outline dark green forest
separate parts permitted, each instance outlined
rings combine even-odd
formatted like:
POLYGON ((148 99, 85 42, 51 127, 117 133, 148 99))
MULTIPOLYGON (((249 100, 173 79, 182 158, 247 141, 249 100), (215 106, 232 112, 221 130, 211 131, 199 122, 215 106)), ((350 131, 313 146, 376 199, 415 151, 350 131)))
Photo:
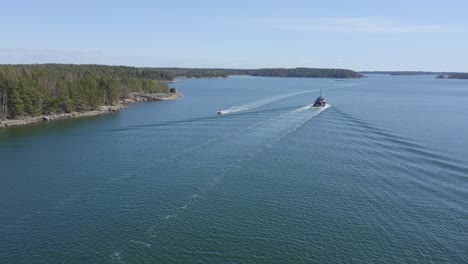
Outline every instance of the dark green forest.
POLYGON ((156 68, 176 77, 198 78, 215 77, 226 77, 230 75, 244 75, 270 77, 296 77, 319 78, 360 78, 364 76, 354 71, 343 69, 328 69, 306 68, 275 68, 253 69, 222 69, 218 68, 210 69, 201 69, 179 68, 156 68))
POLYGON ((174 77, 163 71, 151 69, 141 69, 132 67, 93 65, 41 64, 43 65, 0 65, 0 119, 15 118, 23 116, 34 116, 52 113, 67 113, 75 111, 84 111, 95 110, 102 105, 111 105, 115 104, 131 92, 155 93, 160 92, 168 92, 168 85, 157 81, 170 80, 174 77))
POLYGON ((265 69, 258 69, 253 71, 250 75, 255 76, 285 77, 295 77, 318 78, 360 78, 364 76, 356 72, 350 70, 342 69, 326 69, 304 68, 295 68, 291 69, 277 68, 267 68, 265 69))

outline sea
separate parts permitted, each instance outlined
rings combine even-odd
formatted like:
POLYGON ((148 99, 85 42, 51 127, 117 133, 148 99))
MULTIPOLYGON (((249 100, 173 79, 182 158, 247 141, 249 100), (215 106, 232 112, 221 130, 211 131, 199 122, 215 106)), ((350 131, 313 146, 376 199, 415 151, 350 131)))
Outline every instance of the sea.
POLYGON ((369 74, 365 79, 274 78, 242 76, 214 79, 180 79, 173 84, 184 96, 178 100, 132 104, 128 109, 112 114, 0 129, 0 263, 468 263, 468 80, 437 79, 433 76, 397 76, 369 74), (321 92, 329 105, 323 108, 309 107, 321 92))

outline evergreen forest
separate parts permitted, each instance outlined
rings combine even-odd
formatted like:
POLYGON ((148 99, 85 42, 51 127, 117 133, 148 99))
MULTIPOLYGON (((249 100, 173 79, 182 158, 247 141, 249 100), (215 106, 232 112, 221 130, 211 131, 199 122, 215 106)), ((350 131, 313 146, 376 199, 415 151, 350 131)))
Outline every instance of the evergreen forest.
POLYGON ((34 116, 53 113, 67 113, 75 111, 81 112, 95 110, 102 105, 114 105, 124 98, 130 92, 153 93, 167 93, 169 89, 166 83, 160 82, 174 78, 164 71, 120 66, 43 64, 41 65, 0 65, 0 119, 10 119, 25 116, 34 116))

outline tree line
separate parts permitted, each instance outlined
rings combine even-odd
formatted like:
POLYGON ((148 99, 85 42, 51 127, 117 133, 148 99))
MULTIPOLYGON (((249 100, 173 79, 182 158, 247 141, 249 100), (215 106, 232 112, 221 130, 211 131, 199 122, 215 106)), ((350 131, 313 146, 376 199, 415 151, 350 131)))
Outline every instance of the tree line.
POLYGON ((150 93, 169 92, 167 84, 159 81, 174 79, 172 75, 164 71, 152 69, 142 69, 133 67, 94 65, 43 64, 39 65, 0 65, 0 119, 16 118, 23 116, 35 116, 43 114, 60 113, 66 113, 76 111, 86 111, 95 110, 102 105, 112 105, 122 100, 128 93, 135 92, 150 93))
POLYGON ((175 77, 179 77, 183 76, 189 78, 195 78, 226 77, 230 75, 244 75, 268 77, 296 77, 319 78, 360 78, 364 75, 351 70, 341 69, 330 69, 308 68, 274 68, 252 69, 230 69, 214 68, 210 69, 194 68, 157 68, 175 77))
POLYGON ((259 69, 255 70, 249 75, 256 76, 260 76, 283 77, 295 77, 318 78, 359 78, 364 77, 358 73, 351 70, 341 69, 327 69, 305 68, 294 68, 290 69, 278 68, 268 68, 266 69, 259 69))

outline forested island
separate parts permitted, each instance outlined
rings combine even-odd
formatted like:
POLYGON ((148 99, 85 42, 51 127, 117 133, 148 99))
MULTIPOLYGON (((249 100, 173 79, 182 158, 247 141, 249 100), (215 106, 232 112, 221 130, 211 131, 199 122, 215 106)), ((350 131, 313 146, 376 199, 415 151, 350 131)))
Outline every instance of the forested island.
POLYGON ((446 76, 446 78, 451 79, 468 79, 468 73, 451 73, 446 76))
POLYGON ((191 68, 143 68, 120 66, 57 64, 36 64, 32 65, 0 65, 0 127, 68 117, 91 115, 118 110, 125 107, 126 103, 150 100, 165 100, 177 98, 181 95, 177 93, 170 93, 168 83, 178 77, 197 78, 207 78, 226 77, 230 75, 243 75, 281 77, 338 78, 360 78, 364 76, 351 70, 338 69, 293 68, 243 69, 213 69, 191 68))
POLYGON ((176 77, 181 77, 183 76, 189 78, 226 77, 230 75, 244 75, 268 77, 282 77, 315 78, 360 78, 365 77, 361 74, 351 70, 341 69, 329 69, 309 68, 305 68, 274 68, 252 69, 204 69, 182 68, 156 68, 176 77))
POLYGON ((468 73, 450 72, 439 72, 417 71, 363 71, 362 74, 386 74, 398 76, 404 76, 425 75, 432 75, 436 76, 437 79, 468 79, 468 73))
POLYGON ((340 69, 325 69, 303 68, 285 69, 279 68, 281 69, 259 69, 255 70, 249 75, 256 76, 284 77, 295 77, 318 78, 361 78, 365 76, 356 72, 350 70, 340 69))
POLYGON ((441 72, 437 72, 419 71, 362 71, 359 73, 366 74, 379 74, 398 75, 406 75, 410 76, 415 75, 435 75, 442 74, 441 72))

